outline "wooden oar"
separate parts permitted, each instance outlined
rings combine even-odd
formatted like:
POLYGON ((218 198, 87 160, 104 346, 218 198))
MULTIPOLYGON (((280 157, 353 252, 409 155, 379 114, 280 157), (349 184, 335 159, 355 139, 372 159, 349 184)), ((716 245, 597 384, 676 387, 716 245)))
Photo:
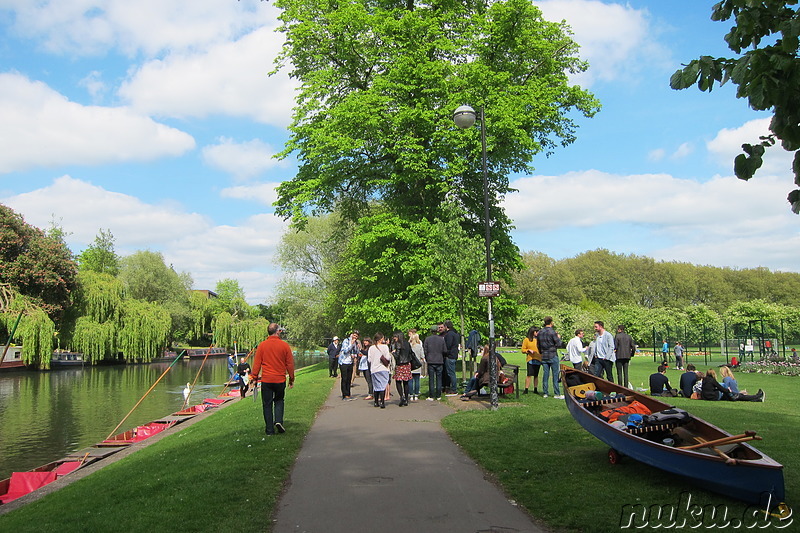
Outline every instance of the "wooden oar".
POLYGON ((711 443, 715 441, 706 441, 700 437, 695 437, 703 446, 700 447, 710 447, 718 455, 725 460, 726 464, 731 465, 736 465, 737 461, 729 456, 711 443))
POLYGON ((128 413, 122 420, 106 438, 105 440, 109 439, 114 436, 116 432, 133 412, 149 394, 164 377, 169 371, 176 362, 182 358, 185 350, 178 355, 172 363, 168 366, 157 380, 128 413))
POLYGON ((753 440, 762 440, 762 438, 758 436, 755 431, 746 431, 745 433, 738 435, 730 436, 717 439, 711 441, 707 441, 698 437, 694 437, 700 442, 697 444, 686 446, 681 446, 679 449, 690 450, 707 447, 738 443, 753 440))

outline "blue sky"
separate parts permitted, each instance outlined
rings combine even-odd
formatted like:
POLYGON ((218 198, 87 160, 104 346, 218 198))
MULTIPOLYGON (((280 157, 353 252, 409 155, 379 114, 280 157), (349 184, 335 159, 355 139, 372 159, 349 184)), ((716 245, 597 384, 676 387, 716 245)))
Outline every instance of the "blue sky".
MULTIPOLYGON (((295 174, 295 162, 271 159, 286 141, 295 85, 284 73, 267 77, 282 40, 275 30, 277 12, 268 2, 225 0, 64 0, 58 1, 0 0, 0 201, 23 215, 27 222, 46 229, 54 219, 68 234, 67 242, 76 254, 90 244, 101 228, 111 230, 121 255, 142 249, 160 251, 176 270, 191 272, 196 288, 213 288, 219 279, 237 278, 251 303, 268 302, 281 275, 272 258, 286 223, 273 216, 274 186, 295 174)), ((513 237, 523 251, 538 250, 560 260, 596 248, 669 260, 742 268, 763 266, 776 270, 799 271, 800 219, 791 213, 785 198, 792 186, 790 156, 773 149, 758 176, 747 184, 732 177, 732 161, 743 142, 752 142, 767 131, 768 115, 750 110, 729 85, 704 94, 695 89, 672 91, 668 78, 682 64, 701 55, 730 55, 722 38, 732 24, 710 21, 711 0, 633 1, 548 0, 536 3, 550 20, 567 20, 591 68, 573 80, 598 96, 604 108, 593 119, 578 118, 578 141, 548 157, 536 158, 534 174, 511 177, 518 192, 505 198, 505 207, 517 226, 513 237)))

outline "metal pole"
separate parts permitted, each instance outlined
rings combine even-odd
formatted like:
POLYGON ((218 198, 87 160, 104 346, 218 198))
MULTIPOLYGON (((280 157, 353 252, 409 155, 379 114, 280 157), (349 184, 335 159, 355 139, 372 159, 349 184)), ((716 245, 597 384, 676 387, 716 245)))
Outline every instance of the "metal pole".
MULTIPOLYGON (((481 129, 482 159, 485 229, 486 264, 487 272, 486 282, 492 282, 491 244, 490 213, 487 160, 486 133, 486 125, 485 108, 481 105, 481 129)), ((489 364, 490 386, 491 410, 498 410, 498 389, 497 385, 498 377, 495 348, 495 339, 494 320, 492 306, 492 297, 488 297, 489 343, 489 364)))

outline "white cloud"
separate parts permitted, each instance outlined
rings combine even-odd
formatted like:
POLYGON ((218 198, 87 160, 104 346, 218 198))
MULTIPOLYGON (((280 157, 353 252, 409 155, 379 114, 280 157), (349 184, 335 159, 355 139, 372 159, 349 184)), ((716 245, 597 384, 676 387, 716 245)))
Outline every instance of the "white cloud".
POLYGON ((178 156, 195 147, 194 139, 185 132, 163 125, 124 107, 113 108, 81 105, 73 102, 44 84, 13 73, 0 74, 0 147, 0 174, 40 167, 75 164, 92 165, 133 161, 148 161, 167 156, 178 156))
POLYGON ((281 47, 282 37, 267 27, 263 27, 235 41, 217 44, 201 52, 171 53, 163 59, 149 61, 136 70, 120 88, 119 95, 134 108, 144 113, 181 118, 192 117, 205 117, 216 114, 247 118, 282 128, 290 124, 296 85, 283 70, 272 76, 267 75, 274 68, 273 61, 281 47))
POLYGON ((665 150, 661 148, 657 148, 659 149, 654 149, 647 153, 647 159, 650 161, 657 162, 663 160, 666 154, 665 150))
POLYGON ((28 223, 41 228, 48 227, 53 216, 68 234, 67 241, 73 251, 78 253, 91 243, 101 228, 110 230, 115 239, 115 250, 124 256, 142 248, 162 252, 168 265, 172 264, 177 271, 186 271, 192 274, 196 288, 213 288, 218 280, 229 277, 240 281, 250 303, 262 302, 270 296, 280 274, 273 264, 275 249, 286 227, 281 219, 270 214, 262 214, 249 217, 239 226, 213 224, 207 216, 186 211, 182 206, 174 204, 155 205, 145 203, 135 197, 110 191, 68 176, 64 176, 54 180, 50 186, 0 200, 23 216, 28 223))
POLYGON ((646 11, 633 8, 629 5, 603 3, 596 0, 545 0, 537 3, 547 20, 558 21, 565 20, 573 30, 575 39, 581 46, 580 56, 589 62, 591 68, 586 72, 575 77, 576 82, 588 87, 596 80, 608 81, 623 77, 630 77, 630 73, 644 65, 662 62, 666 63, 667 53, 662 45, 657 44, 654 38, 658 33, 656 28, 651 24, 646 11))
POLYGON ((275 150, 269 145, 258 139, 254 139, 243 143, 235 143, 232 139, 223 137, 218 144, 204 147, 202 151, 203 159, 208 165, 233 175, 236 180, 243 181, 256 177, 272 167, 279 166, 285 166, 285 163, 274 158, 275 150))
POLYGON ((62 176, 46 187, 7 198, 1 202, 25 216, 27 222, 41 228, 48 227, 53 213, 70 235, 68 240, 76 254, 93 241, 100 228, 108 229, 113 234, 122 253, 127 253, 143 247, 159 247, 188 233, 205 232, 210 225, 208 219, 200 214, 183 212, 180 207, 171 204, 159 205, 147 204, 132 196, 111 191, 68 176, 62 176))
POLYGON ((266 183, 242 186, 236 186, 223 189, 219 194, 225 198, 239 199, 253 201, 264 205, 271 206, 277 199, 277 193, 276 188, 280 183, 269 182, 271 183, 266 183))
MULTIPOLYGON (((759 136, 765 136, 769 134, 770 118, 763 118, 749 121, 737 128, 729 129, 722 129, 712 140, 707 143, 707 148, 714 158, 727 167, 732 169, 734 158, 742 152, 742 144, 759 144, 759 136)), ((763 159, 763 166, 756 172, 756 177, 768 174, 784 175, 790 177, 792 168, 793 152, 788 152, 782 149, 779 142, 775 145, 767 149, 763 159)))
POLYGON ((86 0, 52 1, 6 0, 1 8, 13 11, 13 28, 16 33, 29 38, 40 39, 42 48, 56 54, 105 55, 111 47, 131 56, 141 53, 151 58, 166 50, 190 50, 237 37, 265 24, 275 25, 278 10, 271 3, 254 0, 232 1, 206 0, 176 1, 150 0, 86 0))
POLYGON ((504 205, 522 238, 532 235, 539 243, 550 232, 570 233, 575 254, 594 247, 605 247, 603 240, 595 239, 588 247, 581 234, 592 230, 602 235, 602 228, 609 228, 608 236, 628 235, 628 247, 623 253, 633 250, 657 259, 686 261, 698 264, 747 267, 763 265, 774 269, 797 270, 796 251, 800 246, 797 218, 790 212, 785 197, 790 183, 784 178, 766 175, 748 183, 731 176, 716 176, 703 183, 662 174, 618 175, 592 170, 555 176, 526 177, 515 180, 511 185, 520 191, 508 196, 504 205))
POLYGON ((694 152, 694 146, 690 143, 682 143, 670 157, 673 159, 682 159, 688 156, 694 152))

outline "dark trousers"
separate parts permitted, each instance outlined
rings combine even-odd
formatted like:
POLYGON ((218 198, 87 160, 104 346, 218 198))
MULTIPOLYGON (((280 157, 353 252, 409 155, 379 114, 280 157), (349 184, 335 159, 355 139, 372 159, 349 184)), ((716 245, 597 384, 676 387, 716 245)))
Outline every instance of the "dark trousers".
POLYGON ((240 398, 244 398, 246 394, 249 389, 249 381, 247 376, 242 374, 240 382, 240 398))
POLYGON ((429 363, 428 366, 429 392, 429 397, 436 399, 441 398, 442 388, 442 382, 443 364, 433 364, 429 363))
POLYGON ((368 395, 372 396, 374 392, 372 378, 371 379, 371 374, 369 368, 362 370, 362 374, 365 378, 368 386, 368 395))
POLYGON ((629 381, 628 368, 630 360, 628 359, 621 360, 616 360, 615 364, 617 372, 617 383, 626 388, 629 381))
POLYGON ((286 383, 261 383, 261 389, 263 412, 266 428, 265 427, 266 434, 271 435, 275 433, 275 424, 279 423, 283 424, 284 414, 284 403, 286 383))
POLYGON ((351 396, 351 385, 353 374, 353 363, 350 364, 343 364, 339 365, 341 376, 341 392, 343 398, 351 396))
POLYGON ((599 359, 600 366, 602 370, 598 377, 603 377, 602 374, 604 372, 606 376, 606 381, 614 382, 613 371, 613 362, 609 360, 605 359, 599 359))
POLYGON ((329 377, 337 377, 338 362, 338 358, 329 358, 329 377))

